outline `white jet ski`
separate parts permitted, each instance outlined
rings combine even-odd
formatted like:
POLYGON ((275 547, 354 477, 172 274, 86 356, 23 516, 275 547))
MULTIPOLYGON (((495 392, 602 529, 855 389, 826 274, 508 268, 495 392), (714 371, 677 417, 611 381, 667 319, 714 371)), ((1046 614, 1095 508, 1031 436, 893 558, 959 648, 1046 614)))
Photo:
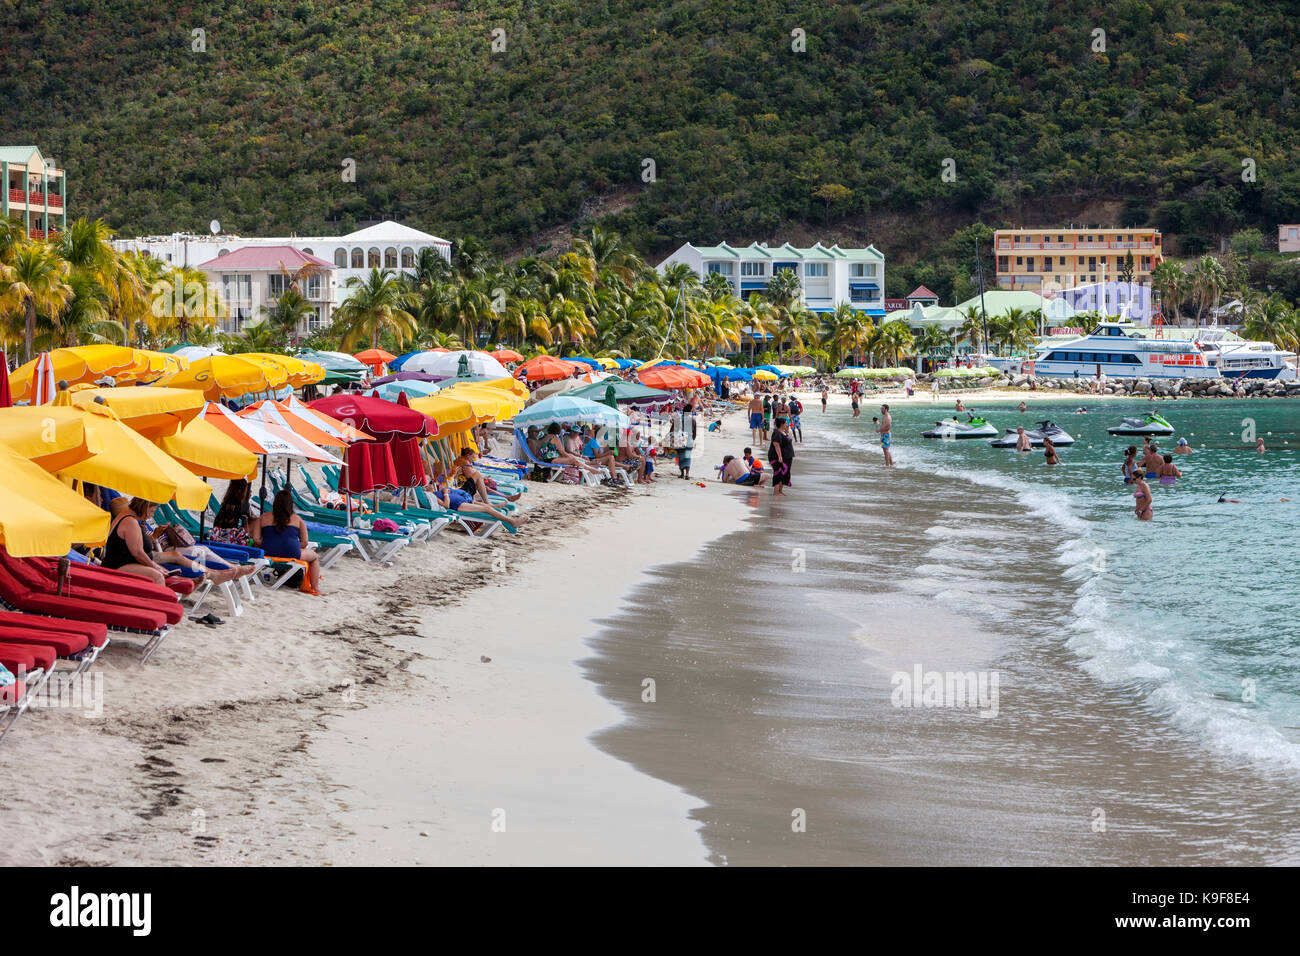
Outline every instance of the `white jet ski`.
POLYGON ((960 421, 955 418, 935 422, 935 427, 922 433, 923 438, 949 439, 996 438, 999 433, 997 429, 983 418, 968 412, 967 421, 960 421))
MULTIPOLYGON (((1047 420, 1037 422, 1039 427, 1035 429, 1026 429, 1025 433, 1033 447, 1042 447, 1044 438, 1050 438, 1055 446, 1060 447, 1072 445, 1075 439, 1057 425, 1047 420)), ((1007 429, 1001 438, 996 439, 990 442, 990 447, 999 448, 1016 448, 1018 441, 1018 432, 1014 429, 1007 429)))
POLYGON ((1140 418, 1124 418, 1121 424, 1108 429, 1109 434, 1116 436, 1173 436, 1175 429, 1163 417, 1155 413, 1148 413, 1140 418))

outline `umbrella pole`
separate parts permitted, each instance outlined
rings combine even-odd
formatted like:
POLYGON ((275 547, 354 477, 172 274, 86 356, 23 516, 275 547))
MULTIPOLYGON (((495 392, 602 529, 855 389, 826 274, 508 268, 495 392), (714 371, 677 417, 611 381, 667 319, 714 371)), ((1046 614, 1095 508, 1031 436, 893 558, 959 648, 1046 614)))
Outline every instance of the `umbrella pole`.
MULTIPOLYGON (((198 539, 201 542, 205 539, 205 524, 207 507, 206 504, 200 509, 200 531, 198 539)), ((200 479, 207 485, 207 479, 205 477, 200 479)))
POLYGON ((265 510, 267 471, 267 455, 262 455, 262 475, 261 484, 259 492, 259 497, 263 504, 265 510))

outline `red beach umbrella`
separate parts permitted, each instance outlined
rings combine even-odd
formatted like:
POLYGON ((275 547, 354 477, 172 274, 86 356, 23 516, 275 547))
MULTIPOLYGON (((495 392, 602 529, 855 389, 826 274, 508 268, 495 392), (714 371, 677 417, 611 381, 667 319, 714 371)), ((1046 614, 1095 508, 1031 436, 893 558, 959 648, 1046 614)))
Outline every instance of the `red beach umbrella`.
POLYGON ((12 402, 6 354, 3 349, 0 349, 0 408, 5 408, 12 407, 12 402))
POLYGON ((438 433, 436 420, 407 406, 370 396, 338 394, 308 403, 308 407, 360 429, 382 442, 394 439, 434 437, 438 433))

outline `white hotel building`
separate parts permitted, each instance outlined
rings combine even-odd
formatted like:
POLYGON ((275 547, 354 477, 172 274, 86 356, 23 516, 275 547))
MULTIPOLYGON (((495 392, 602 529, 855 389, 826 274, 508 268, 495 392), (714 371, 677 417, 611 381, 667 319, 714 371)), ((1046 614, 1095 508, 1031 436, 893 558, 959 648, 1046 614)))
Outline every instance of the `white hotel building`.
POLYGON ((698 247, 688 243, 674 252, 657 266, 661 273, 672 265, 680 263, 688 266, 703 280, 708 273, 719 273, 731 282, 737 297, 746 298, 753 292, 762 292, 776 271, 785 269, 796 270, 802 287, 804 309, 815 312, 830 312, 843 302, 873 317, 884 317, 884 255, 874 247, 843 249, 837 245, 799 248, 786 244, 779 246, 757 243, 742 247, 733 247, 724 242, 718 246, 698 247))
POLYGON ((332 306, 337 308, 348 296, 347 282, 352 276, 364 280, 371 269, 380 268, 411 272, 421 250, 431 248, 449 262, 452 247, 449 241, 395 222, 387 220, 346 235, 334 237, 244 237, 223 234, 211 235, 176 233, 172 235, 113 240, 112 246, 120 252, 139 252, 161 260, 169 266, 197 268, 201 266, 211 274, 228 272, 214 267, 214 260, 241 250, 271 247, 291 247, 306 256, 317 258, 333 265, 328 283, 332 290, 332 306))

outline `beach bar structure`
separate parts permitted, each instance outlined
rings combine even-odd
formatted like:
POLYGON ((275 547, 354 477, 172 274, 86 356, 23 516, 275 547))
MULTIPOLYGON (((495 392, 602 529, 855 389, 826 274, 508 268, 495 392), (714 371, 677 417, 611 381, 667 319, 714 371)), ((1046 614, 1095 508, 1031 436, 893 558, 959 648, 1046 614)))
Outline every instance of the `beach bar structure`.
POLYGON ((0 146, 0 217, 20 219, 28 236, 35 239, 49 238, 66 229, 66 178, 64 170, 57 168, 52 160, 45 158, 37 146, 0 146))
POLYGON ((658 265, 660 273, 675 264, 685 264, 703 280, 708 274, 719 274, 729 281, 736 296, 745 300, 753 292, 764 293, 771 278, 780 270, 794 270, 800 281, 804 309, 828 314, 842 303, 876 318, 884 318, 884 282, 885 256, 873 246, 845 249, 836 245, 824 246, 820 242, 811 247, 794 247, 788 243, 778 246, 755 242, 747 246, 734 247, 724 242, 716 246, 683 245, 658 265))

